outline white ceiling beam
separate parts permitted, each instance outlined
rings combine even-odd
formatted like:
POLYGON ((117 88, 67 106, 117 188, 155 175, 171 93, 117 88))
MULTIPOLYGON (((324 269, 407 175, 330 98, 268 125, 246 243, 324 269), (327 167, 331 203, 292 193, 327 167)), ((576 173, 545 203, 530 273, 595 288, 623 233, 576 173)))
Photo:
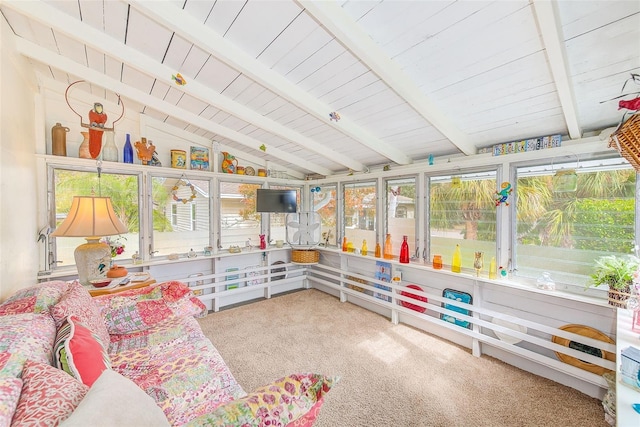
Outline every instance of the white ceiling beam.
POLYGON ((342 8, 338 2, 323 0, 319 1, 295 0, 321 25, 329 32, 347 49, 369 68, 388 86, 399 96, 412 106, 414 110, 428 121, 441 133, 463 152, 468 155, 476 154, 476 148, 468 136, 453 125, 452 121, 446 116, 424 95, 422 91, 402 70, 399 65, 389 58, 387 54, 364 32, 342 8))
POLYGON ((557 15, 557 6, 555 1, 547 0, 533 0, 532 4, 541 37, 544 45, 548 63, 555 83, 568 131, 569 136, 573 139, 581 138, 582 134, 577 114, 577 107, 569 75, 567 58, 562 30, 557 15))
MULTIPOLYGON (((91 83, 109 90, 136 101, 144 105, 149 105, 161 112, 193 125, 230 139, 242 145, 252 148, 258 146, 262 143, 256 139, 220 125, 146 93, 105 75, 59 55, 47 49, 19 37, 16 40, 16 49, 20 54, 80 78, 91 83)), ((305 169, 324 175, 332 175, 332 171, 287 152, 276 148, 271 148, 268 154, 279 159, 284 159, 305 169)))
MULTIPOLYGON (((42 2, 21 2, 5 2, 8 6, 74 39, 81 40, 87 45, 144 73, 161 81, 169 81, 169 77, 176 71, 142 54, 138 51, 101 32, 42 2)), ((187 86, 176 87, 176 89, 256 126, 291 142, 301 146, 349 169, 359 171, 367 169, 362 163, 341 155, 335 151, 324 147, 318 142, 284 126, 240 104, 196 81, 185 76, 189 82, 187 86)), ((259 150, 261 143, 257 143, 252 149, 259 150)), ((267 146, 267 150, 272 151, 272 147, 267 146)))
POLYGON ((173 31, 226 64, 242 73, 251 79, 272 91, 296 106, 326 123, 345 135, 350 137, 392 161, 399 164, 411 164, 413 160, 401 150, 383 141, 348 118, 343 115, 337 124, 329 120, 329 113, 334 109, 308 93, 273 70, 265 66, 225 39, 217 33, 178 7, 173 2, 131 0, 130 4, 142 13, 173 31))

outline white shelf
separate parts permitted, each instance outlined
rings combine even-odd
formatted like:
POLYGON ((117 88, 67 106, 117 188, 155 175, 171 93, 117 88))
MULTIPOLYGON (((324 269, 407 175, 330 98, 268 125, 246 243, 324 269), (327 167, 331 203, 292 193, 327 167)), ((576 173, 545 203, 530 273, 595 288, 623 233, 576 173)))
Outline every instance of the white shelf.
POLYGON ((618 427, 635 427, 640 426, 640 414, 635 411, 631 405, 635 403, 640 404, 640 393, 621 382, 621 375, 619 367, 621 359, 621 350, 627 347, 632 346, 640 349, 640 334, 633 332, 631 328, 632 320, 632 316, 630 310, 617 308, 617 327, 616 344, 617 354, 616 358, 618 366, 616 380, 617 384, 616 389, 616 418, 618 427))

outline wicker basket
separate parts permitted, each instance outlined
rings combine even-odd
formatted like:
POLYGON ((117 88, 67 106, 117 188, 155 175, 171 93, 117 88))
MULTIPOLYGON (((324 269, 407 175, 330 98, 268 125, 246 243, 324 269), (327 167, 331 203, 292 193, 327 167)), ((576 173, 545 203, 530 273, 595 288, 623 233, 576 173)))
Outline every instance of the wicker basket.
POLYGON ((305 250, 293 249, 291 255, 292 263, 301 264, 315 264, 319 262, 320 255, 319 251, 310 249, 305 250))
POLYGON ((636 171, 640 171, 640 114, 634 114, 619 127, 611 136, 609 142, 609 147, 615 148, 634 168, 636 171))
POLYGON ((608 294, 608 299, 609 305, 616 307, 622 308, 626 308, 627 304, 627 300, 632 296, 630 292, 630 288, 626 288, 624 292, 612 289, 609 289, 608 294))

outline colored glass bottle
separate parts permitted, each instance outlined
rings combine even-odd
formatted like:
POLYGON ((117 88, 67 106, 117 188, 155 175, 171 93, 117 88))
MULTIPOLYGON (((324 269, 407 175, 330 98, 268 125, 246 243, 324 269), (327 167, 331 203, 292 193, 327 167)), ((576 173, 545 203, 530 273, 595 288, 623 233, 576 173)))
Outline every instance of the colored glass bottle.
POLYGON ((375 256, 376 258, 380 258, 381 256, 381 247, 379 243, 377 242, 376 241, 375 252, 375 256))
POLYGON ((433 257, 432 265, 434 269, 441 269, 443 268, 443 264, 442 257, 441 255, 435 254, 433 257))
POLYGON ((399 262, 402 263, 409 263, 410 260, 409 253, 408 236, 404 235, 406 236, 403 236, 403 241, 401 245, 401 248, 399 258, 399 262))
POLYGON ((123 150, 123 162, 126 163, 133 163, 133 149, 130 140, 130 134, 126 134, 126 141, 123 150))
POLYGON ((363 240, 361 249, 361 253, 364 257, 365 256, 368 254, 368 249, 366 240, 363 240))
POLYGON ((259 236, 260 240, 260 246, 259 246, 261 250, 262 250, 266 249, 267 245, 266 243, 266 239, 264 234, 260 234, 259 236))
POLYGON ((347 250, 347 238, 345 237, 343 237, 342 250, 344 252, 348 251, 347 250))
POLYGON ((393 259, 393 251, 391 238, 391 234, 387 234, 386 237, 384 247, 383 255, 384 259, 393 259))
POLYGON ((457 244, 453 254, 451 269, 452 272, 460 273, 461 271, 461 253, 460 246, 461 245, 457 244))
POLYGON ((495 257, 492 257, 489 268, 489 279, 496 279, 497 277, 496 261, 495 257))

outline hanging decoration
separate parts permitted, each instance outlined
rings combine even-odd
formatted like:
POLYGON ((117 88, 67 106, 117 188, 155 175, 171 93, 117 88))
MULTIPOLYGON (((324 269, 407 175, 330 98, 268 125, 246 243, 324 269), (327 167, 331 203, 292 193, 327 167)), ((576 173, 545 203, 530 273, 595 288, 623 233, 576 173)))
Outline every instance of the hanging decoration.
POLYGON ((192 201, 197 197, 197 193, 194 185, 187 181, 181 178, 174 186, 171 192, 173 200, 185 204, 192 201), (191 190, 191 196, 188 198, 182 198, 178 197, 178 191, 181 186, 188 186, 191 190))
POLYGON ((172 75, 172 80, 174 80, 176 85, 181 86, 186 85, 186 81, 180 73, 175 74, 177 75, 172 75))
POLYGON ((340 114, 334 111, 334 112, 329 113, 330 121, 334 121, 337 122, 341 119, 340 114))
POLYGON ((116 123, 123 117, 125 109, 124 104, 119 94, 115 94, 118 99, 117 103, 122 106, 121 114, 112 124, 111 128, 105 126, 108 118, 107 114, 104 112, 103 103, 95 102, 92 109, 88 113, 89 123, 84 123, 82 117, 71 105, 69 101, 69 91, 76 84, 84 82, 84 80, 80 80, 70 84, 65 91, 65 99, 68 106, 74 113, 80 117, 81 126, 89 129, 89 153, 92 159, 96 159, 100 154, 102 147, 102 136, 104 131, 114 131, 116 123))
POLYGON ((261 151, 266 152, 267 147, 266 146, 265 144, 262 144, 259 148, 261 151))
POLYGON ((511 194, 513 190, 511 184, 508 182, 503 182, 501 185, 501 190, 496 192, 495 195, 494 199, 495 199, 496 206, 498 206, 504 203, 507 207, 509 205, 508 200, 508 198, 511 194))

